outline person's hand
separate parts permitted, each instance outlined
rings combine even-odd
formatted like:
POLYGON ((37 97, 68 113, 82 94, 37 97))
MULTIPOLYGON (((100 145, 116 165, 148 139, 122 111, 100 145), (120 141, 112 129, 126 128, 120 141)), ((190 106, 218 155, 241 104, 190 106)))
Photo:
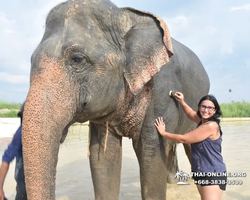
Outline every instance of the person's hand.
POLYGON ((5 199, 4 196, 4 192, 2 188, 0 190, 0 200, 4 200, 5 199))
POLYGON ((163 118, 162 117, 158 117, 158 119, 156 119, 156 123, 154 123, 160 134, 163 135, 165 132, 165 123, 163 122, 163 118))
POLYGON ((180 92, 175 92, 174 95, 175 99, 180 103, 184 101, 184 95, 180 92))

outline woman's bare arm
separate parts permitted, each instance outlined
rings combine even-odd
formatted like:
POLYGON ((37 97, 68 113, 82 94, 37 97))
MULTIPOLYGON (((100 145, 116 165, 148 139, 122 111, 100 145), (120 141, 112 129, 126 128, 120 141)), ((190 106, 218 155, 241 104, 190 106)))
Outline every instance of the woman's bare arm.
POLYGON ((159 117, 156 121, 155 125, 161 135, 166 138, 179 143, 183 143, 190 144, 199 142, 205 140, 205 139, 215 135, 217 133, 218 127, 217 123, 215 122, 211 122, 204 124, 203 124, 194 130, 190 132, 183 135, 179 134, 175 134, 171 133, 165 131, 165 125, 162 117, 159 117))

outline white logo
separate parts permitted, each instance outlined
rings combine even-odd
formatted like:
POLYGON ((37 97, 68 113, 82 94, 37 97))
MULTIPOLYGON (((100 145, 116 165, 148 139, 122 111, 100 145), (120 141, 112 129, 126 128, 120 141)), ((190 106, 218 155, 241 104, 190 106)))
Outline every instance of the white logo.
POLYGON ((181 185, 188 185, 190 184, 184 181, 187 181, 189 178, 190 180, 190 178, 189 174, 182 171, 177 171, 176 175, 175 173, 175 178, 176 178, 180 181, 176 184, 181 185))

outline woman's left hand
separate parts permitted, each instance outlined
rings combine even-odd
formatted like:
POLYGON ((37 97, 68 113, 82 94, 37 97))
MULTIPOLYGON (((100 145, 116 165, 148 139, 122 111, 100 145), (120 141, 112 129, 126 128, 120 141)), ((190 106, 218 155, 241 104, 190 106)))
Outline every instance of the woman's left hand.
POLYGON ((163 135, 165 132, 165 123, 163 122, 163 118, 162 117, 158 117, 158 119, 156 119, 156 123, 154 123, 160 134, 163 135))

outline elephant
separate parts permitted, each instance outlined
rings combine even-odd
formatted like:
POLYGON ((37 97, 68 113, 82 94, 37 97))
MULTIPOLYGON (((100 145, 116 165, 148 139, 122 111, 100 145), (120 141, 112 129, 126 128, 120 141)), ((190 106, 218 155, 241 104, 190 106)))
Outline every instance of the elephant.
MULTIPOLYGON (((76 122, 82 123, 89 121, 90 139, 89 149, 90 153, 89 159, 94 189, 95 200, 115 200, 119 198, 122 156, 122 137, 130 137, 137 158, 140 171, 141 199, 166 199, 166 183, 172 181, 178 167, 175 143, 163 138, 157 131, 154 125, 156 117, 163 116, 167 132, 183 134, 193 129, 195 125, 190 122, 175 99, 169 96, 170 90, 183 92, 186 101, 193 109, 197 109, 198 100, 209 92, 210 82, 207 74, 201 62, 195 53, 188 48, 171 37, 166 23, 157 15, 131 8, 119 8, 108 0, 70 0, 57 5, 47 15, 44 35, 31 57, 30 85, 25 104, 22 134, 25 177, 28 199, 33 200, 55 200, 55 189, 56 169, 60 144, 65 140, 69 127, 76 122)), ((185 146, 188 152, 190 147, 185 146)))

